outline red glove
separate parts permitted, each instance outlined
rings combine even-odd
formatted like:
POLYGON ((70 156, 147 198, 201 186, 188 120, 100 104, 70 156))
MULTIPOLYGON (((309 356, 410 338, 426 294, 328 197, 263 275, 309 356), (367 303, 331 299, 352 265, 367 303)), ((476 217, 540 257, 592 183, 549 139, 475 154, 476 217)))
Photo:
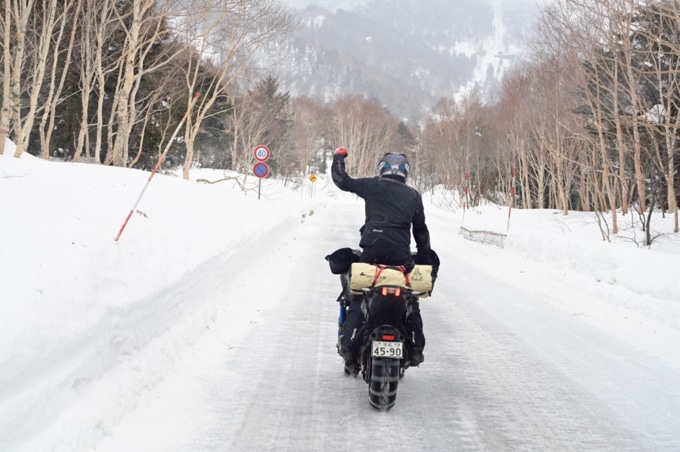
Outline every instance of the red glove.
POLYGON ((339 155, 343 157, 344 158, 346 158, 348 154, 347 149, 343 147, 340 147, 335 150, 335 155, 339 155))

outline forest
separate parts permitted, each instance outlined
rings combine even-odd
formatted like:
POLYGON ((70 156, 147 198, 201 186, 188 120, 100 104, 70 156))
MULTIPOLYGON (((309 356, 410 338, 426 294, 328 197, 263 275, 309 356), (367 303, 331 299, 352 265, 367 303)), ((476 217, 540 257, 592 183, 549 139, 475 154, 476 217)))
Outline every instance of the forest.
POLYGON ((376 99, 357 94, 325 101, 289 95, 255 58, 257 50, 283 39, 298 26, 289 12, 275 0, 0 0, 2 107, 0 118, 0 153, 4 153, 5 136, 16 142, 16 158, 25 152, 44 158, 151 170, 167 149, 166 166, 182 166, 185 179, 195 166, 227 169, 247 174, 253 163, 253 148, 264 143, 271 149, 271 175, 292 182, 313 173, 323 173, 330 153, 339 145, 349 149, 348 169, 354 177, 374 175, 377 159, 387 151, 405 152, 412 164, 411 183, 422 192, 443 185, 457 202, 474 206, 487 201, 527 209, 554 209, 567 216, 570 210, 592 211, 601 221, 603 240, 618 232, 619 217, 633 214, 647 233, 647 246, 653 239, 649 233, 653 214, 674 215, 674 233, 678 233, 680 111, 680 2, 673 0, 556 0, 544 7, 531 35, 529 55, 503 78, 496 100, 487 101, 474 89, 461 98, 442 98, 418 119, 400 120, 376 99))

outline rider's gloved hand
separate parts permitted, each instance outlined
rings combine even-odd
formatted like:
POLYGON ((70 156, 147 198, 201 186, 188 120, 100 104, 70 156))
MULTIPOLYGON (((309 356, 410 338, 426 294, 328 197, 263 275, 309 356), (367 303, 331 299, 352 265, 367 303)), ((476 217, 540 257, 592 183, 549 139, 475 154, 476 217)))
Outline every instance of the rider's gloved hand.
POLYGON ((426 249, 428 250, 419 250, 415 258, 416 264, 423 265, 432 265, 431 253, 430 249, 426 249))
POLYGON ((335 150, 335 155, 338 155, 344 158, 346 158, 348 154, 347 149, 343 147, 340 147, 335 150))

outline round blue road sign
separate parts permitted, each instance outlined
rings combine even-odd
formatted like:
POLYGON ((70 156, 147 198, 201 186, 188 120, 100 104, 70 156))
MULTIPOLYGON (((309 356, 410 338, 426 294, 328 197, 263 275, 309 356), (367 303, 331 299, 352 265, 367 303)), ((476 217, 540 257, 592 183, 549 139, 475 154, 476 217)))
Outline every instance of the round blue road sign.
POLYGON ((269 168, 267 164, 263 162, 257 162, 253 167, 253 172, 255 176, 259 178, 266 178, 269 172, 269 168))

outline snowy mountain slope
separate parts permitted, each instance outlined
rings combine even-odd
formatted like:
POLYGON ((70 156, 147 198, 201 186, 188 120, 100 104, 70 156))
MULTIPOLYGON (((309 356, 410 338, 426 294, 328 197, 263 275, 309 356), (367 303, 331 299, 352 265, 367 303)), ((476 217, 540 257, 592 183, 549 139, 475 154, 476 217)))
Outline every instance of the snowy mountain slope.
POLYGON ((297 12, 302 27, 290 41, 276 43, 260 57, 263 65, 271 68, 293 95, 308 95, 325 101, 347 93, 360 93, 380 100, 399 116, 417 118, 440 97, 458 96, 477 86, 491 99, 503 74, 525 52, 527 35, 537 12, 536 4, 509 4, 497 1, 447 0, 430 0, 426 2, 411 0, 379 0, 356 8, 332 10, 312 5, 297 12))

